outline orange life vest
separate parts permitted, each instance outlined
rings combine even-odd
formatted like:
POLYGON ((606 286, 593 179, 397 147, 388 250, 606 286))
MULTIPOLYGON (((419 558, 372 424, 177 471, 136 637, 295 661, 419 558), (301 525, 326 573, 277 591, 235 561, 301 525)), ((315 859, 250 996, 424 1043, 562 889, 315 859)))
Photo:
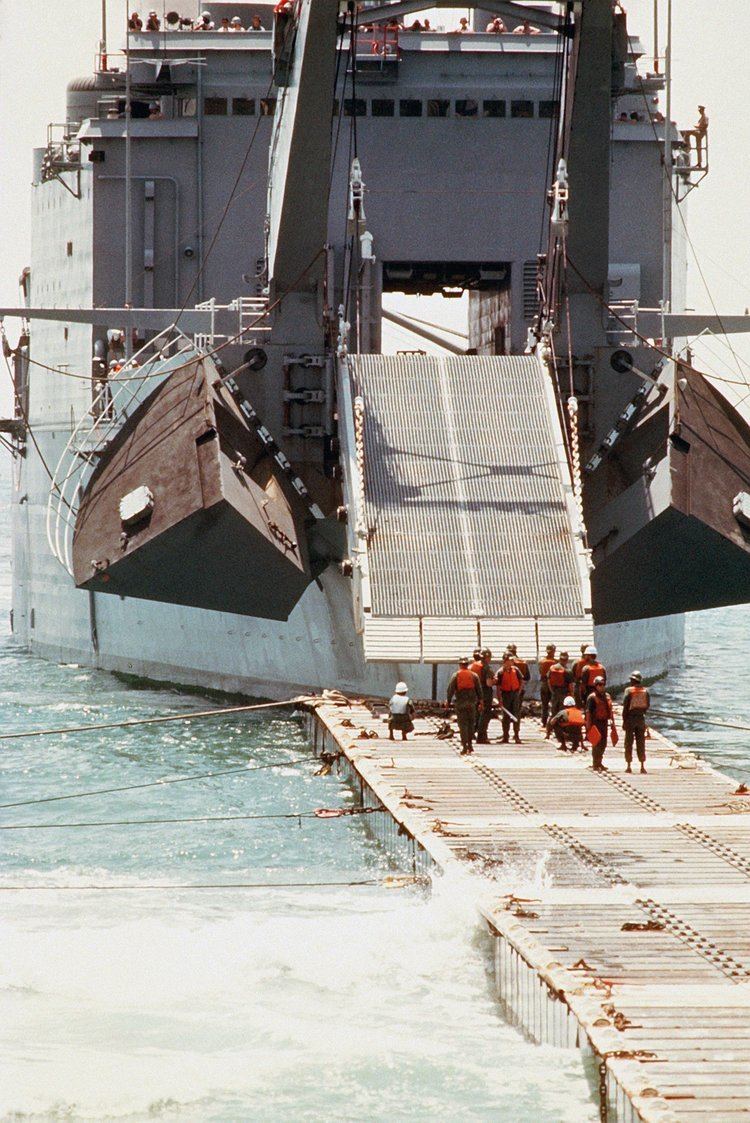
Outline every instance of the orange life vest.
POLYGON ((462 668, 457 672, 456 685, 457 690, 469 690, 474 692, 476 680, 475 676, 469 669, 462 668))
POLYGON ((576 661, 573 668, 574 677, 576 681, 580 681, 581 679, 583 668, 586 664, 586 660, 582 658, 576 661))
POLYGON ((593 680, 597 677, 601 676, 606 680, 606 670, 604 666, 597 662, 585 664, 581 676, 581 680, 588 689, 593 688, 593 680))
POLYGON ((595 703, 593 716, 595 720, 602 721, 607 720, 612 718, 612 709, 611 700, 607 694, 601 696, 594 693, 595 703))
POLYGON ((585 721, 583 713, 578 707, 568 707, 565 711, 565 719, 563 725, 578 727, 582 727, 585 721))
POLYGON ((630 711, 645 712, 649 707, 649 701, 648 692, 646 688, 640 686, 630 687, 630 702, 629 707, 630 711))
POLYGON ((528 680, 530 676, 528 665, 524 660, 514 657, 512 661, 515 668, 517 669, 523 680, 528 680))
POLYGON ((558 688, 566 684, 566 669, 561 663, 555 662, 550 668, 548 672, 547 679, 549 685, 554 688, 558 688))
POLYGON ((539 672, 541 680, 546 680, 549 671, 556 661, 555 659, 548 657, 539 661, 539 672))
POLYGON ((508 693, 516 691, 520 689, 523 681, 519 672, 515 666, 510 667, 512 668, 502 670, 499 677, 498 688, 500 693, 504 692, 508 693))
POLYGON ((473 662, 470 666, 469 670, 480 678, 480 684, 481 682, 481 675, 483 668, 483 664, 480 662, 473 662))

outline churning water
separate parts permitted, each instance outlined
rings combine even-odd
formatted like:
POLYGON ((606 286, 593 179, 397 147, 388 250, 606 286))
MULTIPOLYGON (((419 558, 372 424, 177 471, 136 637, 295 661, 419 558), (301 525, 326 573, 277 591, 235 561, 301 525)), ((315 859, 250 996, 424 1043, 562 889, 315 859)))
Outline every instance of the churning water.
MULTIPOLYGON (((0 742, 0 800, 3 804, 198 773, 275 763, 270 768, 172 785, 3 809, 0 823, 38 826, 2 832, 0 986, 0 1118, 48 1120, 486 1120, 583 1123, 597 1118, 578 1053, 531 1046, 505 1024, 492 994, 485 942, 476 919, 471 885, 441 881, 430 900, 411 890, 329 883, 380 880, 390 868, 362 820, 259 820, 42 829, 37 825, 301 812, 320 806, 346 806, 350 798, 335 776, 316 777, 301 727, 292 719, 268 715, 0 742), (148 889, 148 885, 262 883, 262 888, 148 889), (138 886, 130 891, 83 889, 90 885, 138 886), (288 882, 319 882, 319 887, 283 887, 288 882)), ((197 708, 195 696, 125 683, 107 674, 46 663, 15 649, 6 633, 0 637, 0 714, 3 731, 92 723, 197 708)), ((730 609, 691 621, 688 666, 661 691, 663 708, 712 711, 749 721, 747 681, 720 670, 741 663, 748 612, 730 609)), ((679 737, 741 775, 749 760, 744 734, 695 728, 679 737)), ((8 603, 8 534, 0 560, 3 600, 8 603)))

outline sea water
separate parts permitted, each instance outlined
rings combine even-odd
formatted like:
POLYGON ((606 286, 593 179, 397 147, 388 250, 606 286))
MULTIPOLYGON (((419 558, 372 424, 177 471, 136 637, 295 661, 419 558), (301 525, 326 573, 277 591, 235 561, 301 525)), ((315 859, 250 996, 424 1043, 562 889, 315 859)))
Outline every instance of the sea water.
MULTIPOLYGON (((317 807, 349 807, 351 796, 335 775, 319 776, 299 722, 270 713, 0 742, 0 804, 238 768, 232 775, 0 810, 0 825, 30 824, 32 829, 2 831, 0 985, 0 1118, 8 1120, 500 1120, 512 1123, 585 1123, 598 1117, 578 1053, 531 1045, 504 1022, 492 989, 486 938, 478 922, 471 883, 439 880, 431 897, 381 884, 392 869, 363 819, 237 819, 230 816, 303 814, 317 807), (135 824, 137 819, 224 817, 218 822, 135 824), (125 825, 62 826, 104 820, 125 825)), ((80 667, 51 665, 15 648, 6 629, 0 637, 0 729, 4 732, 78 725, 201 709, 215 700, 123 680, 80 667)), ((654 691, 663 708, 750 722, 750 693, 742 676, 726 670, 741 663, 748 610, 734 609, 696 616, 689 624, 686 666, 654 691)), ((664 729, 741 778, 749 776, 746 734, 663 719, 664 729)), ((0 595, 8 606, 7 533, 0 558, 0 595)))

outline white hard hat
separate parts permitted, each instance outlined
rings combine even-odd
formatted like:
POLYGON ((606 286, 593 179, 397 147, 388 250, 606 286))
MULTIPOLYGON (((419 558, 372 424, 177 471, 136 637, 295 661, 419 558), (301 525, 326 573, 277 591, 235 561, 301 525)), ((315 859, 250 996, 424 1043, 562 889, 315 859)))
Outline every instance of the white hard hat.
POLYGON ((564 704, 567 708, 567 706, 575 706, 575 701, 574 697, 569 695, 564 700, 564 704))
POLYGON ((586 655, 592 655, 596 656, 598 653, 596 647, 590 644, 586 649, 584 653, 586 655))
POLYGON ((405 682, 401 681, 396 684, 395 691, 398 694, 403 694, 408 693, 408 687, 405 682))

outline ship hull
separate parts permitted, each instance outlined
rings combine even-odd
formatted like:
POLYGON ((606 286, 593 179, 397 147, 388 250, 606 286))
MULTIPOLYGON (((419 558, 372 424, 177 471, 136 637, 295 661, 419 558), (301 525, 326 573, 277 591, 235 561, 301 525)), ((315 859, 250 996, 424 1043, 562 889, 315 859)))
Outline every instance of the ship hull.
MULTIPOLYGON (((406 679, 414 696, 429 697, 433 691, 433 670, 429 665, 366 662, 354 623, 350 580, 331 567, 307 589, 287 621, 277 621, 78 590, 47 544, 46 520, 49 480, 33 448, 15 477, 13 487, 13 620, 15 639, 38 655, 59 662, 70 662, 178 685, 279 699, 310 690, 333 689, 388 697, 397 679, 406 679)), ((671 616, 595 627, 595 637, 612 682, 622 684, 635 666, 649 679, 664 674, 683 657, 684 616, 671 616)), ((55 463, 69 434, 59 431, 37 433, 46 462, 55 463)), ((436 689, 442 694, 453 667, 439 666, 436 689)))

